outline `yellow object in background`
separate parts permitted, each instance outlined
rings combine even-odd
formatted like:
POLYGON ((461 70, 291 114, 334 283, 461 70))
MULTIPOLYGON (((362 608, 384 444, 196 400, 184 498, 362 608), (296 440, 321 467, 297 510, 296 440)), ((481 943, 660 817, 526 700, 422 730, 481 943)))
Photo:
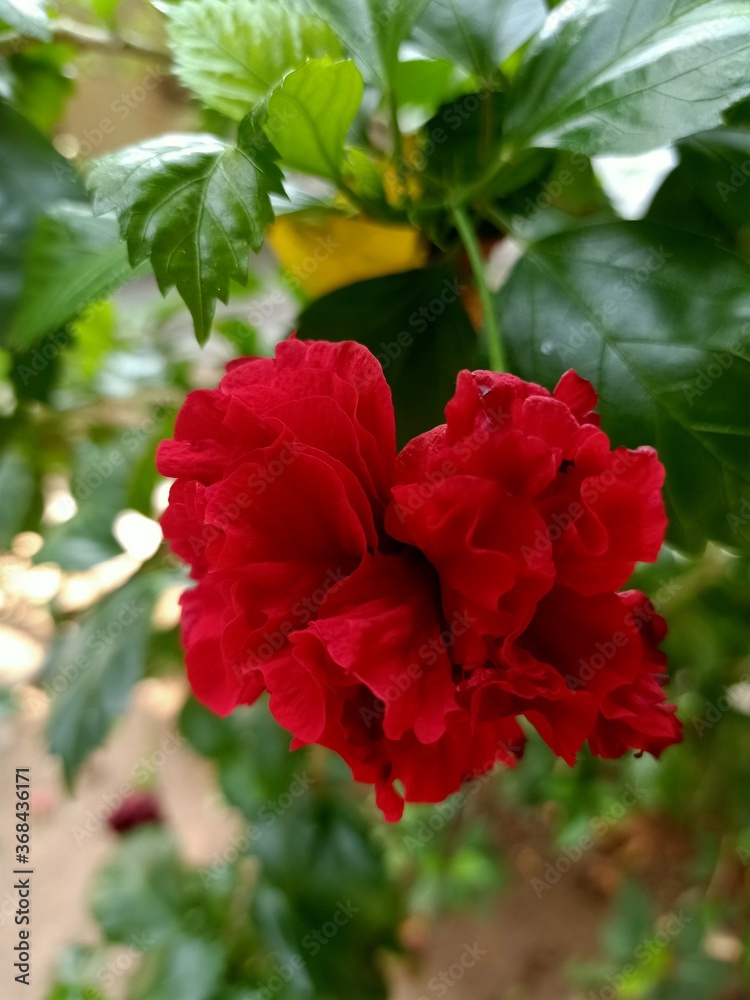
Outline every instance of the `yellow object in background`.
POLYGON ((382 224, 359 216, 327 215, 318 220, 294 214, 278 218, 270 228, 267 238, 292 283, 296 283, 310 298, 317 298, 329 292, 357 281, 420 267, 426 263, 427 252, 418 232, 409 226, 382 224))

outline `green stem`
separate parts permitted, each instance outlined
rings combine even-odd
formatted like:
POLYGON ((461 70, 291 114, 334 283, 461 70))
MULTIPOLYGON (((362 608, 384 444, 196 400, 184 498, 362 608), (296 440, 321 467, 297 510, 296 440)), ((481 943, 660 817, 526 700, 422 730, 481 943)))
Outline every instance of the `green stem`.
POLYGON ((452 211, 453 218, 470 263, 483 309, 489 359, 492 369, 496 371, 505 371, 505 365, 500 328, 496 317, 492 295, 486 280, 485 270, 480 247, 474 227, 464 208, 459 206, 453 206, 452 211))
POLYGON ((410 199, 406 180, 404 159, 403 152, 403 140, 398 121, 398 105, 395 92, 392 88, 388 96, 392 132, 393 138, 394 156, 396 164, 399 186, 403 194, 404 199, 408 205, 410 199))

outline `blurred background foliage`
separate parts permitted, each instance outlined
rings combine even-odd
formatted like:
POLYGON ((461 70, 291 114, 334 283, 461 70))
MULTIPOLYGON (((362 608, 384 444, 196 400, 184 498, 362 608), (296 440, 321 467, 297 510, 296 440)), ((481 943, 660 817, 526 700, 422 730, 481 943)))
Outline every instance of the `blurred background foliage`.
MULTIPOLYGON (((517 972, 513 984, 496 993, 489 958, 483 997, 504 1000, 589 997, 653 1000, 739 1000, 750 995, 750 564, 744 550, 750 513, 745 439, 718 450, 686 439, 694 413, 659 428, 633 388, 633 374, 649 368, 655 392, 680 409, 676 386, 696 384, 704 414, 733 427, 746 422, 750 235, 750 104, 733 100, 721 126, 692 133, 647 160, 608 163, 575 142, 538 149, 532 142, 499 172, 472 216, 513 371, 549 384, 571 364, 598 383, 590 341, 560 353, 581 326, 569 303, 606 304, 624 268, 634 295, 613 307, 614 342, 629 335, 632 315, 661 326, 663 341, 602 393, 603 425, 617 443, 662 445, 670 474, 671 536, 656 565, 638 568, 635 580, 669 622, 670 690, 685 726, 685 742, 662 757, 603 761, 584 755, 571 770, 531 735, 522 767, 474 783, 439 807, 409 807, 401 825, 387 828, 338 760, 318 749, 293 752, 263 705, 219 720, 194 701, 180 682, 179 742, 212 766, 228 820, 214 835, 222 850, 201 866, 186 857, 177 831, 158 814, 122 833, 91 885, 89 899, 100 940, 61 953, 46 1000, 330 1000, 387 998, 396 966, 423 976, 398 997, 464 996, 461 982, 429 978, 451 965, 471 933, 498 952, 497 906, 509 900, 522 934, 544 955, 539 912, 518 903, 566 893, 565 921, 588 921, 579 955, 560 954, 517 972), (667 245, 676 256, 664 282, 638 282, 639 249, 667 245), (698 383, 716 350, 732 356, 729 374, 698 383), (450 954, 432 948, 442 926, 453 945, 450 954), (112 958, 125 948, 135 956, 119 967, 112 958), (640 209, 622 207, 645 189, 640 209), (568 264, 546 284, 556 259, 568 264)), ((163 546, 157 522, 169 487, 154 471, 155 445, 168 435, 187 390, 216 384, 228 359, 266 353, 296 325, 302 336, 361 340, 384 361, 404 439, 439 421, 458 369, 486 364, 488 305, 472 285, 470 260, 450 213, 451 197, 482 179, 478 156, 497 157, 509 99, 503 87, 526 69, 525 44, 545 19, 544 3, 523 4, 527 28, 499 49, 462 50, 460 40, 424 23, 412 32, 410 57, 368 76, 341 172, 349 200, 326 181, 286 171, 287 201, 270 194, 276 217, 244 287, 236 279, 198 349, 191 315, 174 288, 161 297, 148 259, 132 267, 113 214, 94 215, 82 177, 89 161, 162 133, 207 131, 230 142, 258 83, 232 62, 234 5, 100 0, 54 5, 0 0, 0 572, 3 657, 0 724, 12 724, 33 688, 45 720, 46 741, 71 792, 130 708, 138 685, 183 678, 176 600, 187 578, 163 546), (398 108, 404 156, 420 149, 419 168, 404 176, 392 157, 387 90, 398 108), (462 287, 402 350, 393 340, 455 280, 462 287), (227 64, 206 50, 205 32, 227 15, 227 64), (430 146, 425 140, 454 107, 462 113, 449 143, 430 146), (458 103, 499 72, 485 112, 458 103)), ((133 790, 164 798, 158 768, 139 777, 133 790)), ((317 56, 340 44, 323 33, 307 54, 317 56)), ((335 29, 347 24, 346 4, 329 3, 335 29)), ((60 832, 60 861, 69 853, 68 830, 60 832)))

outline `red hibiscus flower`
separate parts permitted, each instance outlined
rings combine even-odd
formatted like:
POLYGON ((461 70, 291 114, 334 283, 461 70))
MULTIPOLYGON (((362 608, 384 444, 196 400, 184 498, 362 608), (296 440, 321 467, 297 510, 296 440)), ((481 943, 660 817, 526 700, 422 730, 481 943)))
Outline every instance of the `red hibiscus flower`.
POLYGON ((161 444, 157 461, 162 475, 176 478, 162 525, 175 552, 190 563, 197 585, 183 596, 183 635, 188 673, 195 694, 220 715, 269 691, 271 713, 294 736, 293 746, 320 742, 345 758, 357 780, 374 784, 378 803, 388 819, 399 819, 405 801, 436 802, 499 762, 512 766, 523 752, 522 715, 569 764, 587 740, 593 753, 611 758, 632 748, 657 753, 680 738, 679 724, 662 691, 664 622, 640 592, 617 593, 638 562, 656 558, 667 525, 660 493, 664 472, 653 449, 613 449, 598 425, 594 388, 569 371, 553 393, 509 375, 462 372, 444 424, 410 442, 397 457, 391 396, 377 360, 361 345, 289 341, 278 345, 275 359, 246 359, 232 364, 217 390, 190 393, 177 422, 175 439, 161 444))

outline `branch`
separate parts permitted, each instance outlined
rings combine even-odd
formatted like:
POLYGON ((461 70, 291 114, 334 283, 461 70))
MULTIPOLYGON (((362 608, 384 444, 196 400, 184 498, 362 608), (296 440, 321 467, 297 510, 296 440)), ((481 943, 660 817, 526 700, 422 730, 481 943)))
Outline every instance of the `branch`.
MULTIPOLYGON (((84 51, 98 51, 107 53, 129 55, 166 64, 171 62, 171 56, 167 51, 153 46, 143 39, 115 35, 104 29, 81 23, 65 17, 50 21, 51 41, 62 44, 68 44, 84 51)), ((40 42, 39 39, 12 32, 0 34, 0 56, 10 56, 40 42)))

